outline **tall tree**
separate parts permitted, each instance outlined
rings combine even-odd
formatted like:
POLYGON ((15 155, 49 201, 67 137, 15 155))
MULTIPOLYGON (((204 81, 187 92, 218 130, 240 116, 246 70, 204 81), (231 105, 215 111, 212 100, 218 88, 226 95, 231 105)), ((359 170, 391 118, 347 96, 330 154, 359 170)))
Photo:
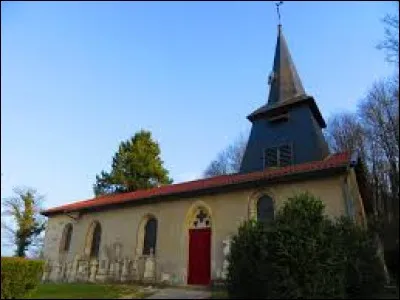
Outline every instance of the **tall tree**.
POLYGON ((15 188, 14 190, 15 196, 6 199, 2 202, 4 210, 3 215, 11 217, 13 224, 7 224, 3 219, 1 224, 6 233, 16 247, 15 255, 21 257, 25 257, 28 249, 39 246, 42 241, 39 237, 45 227, 45 223, 44 219, 39 213, 43 197, 37 194, 36 190, 29 188, 15 188))
POLYGON ((204 173, 204 177, 211 177, 221 175, 231 174, 236 173, 239 171, 242 159, 246 148, 247 142, 247 138, 242 133, 233 143, 219 153, 216 158, 209 164, 204 173))
POLYGON ((385 247, 385 257, 389 267, 394 273, 398 268, 399 198, 399 92, 398 75, 389 80, 382 80, 374 84, 368 92, 366 97, 359 102, 358 110, 355 114, 348 113, 335 115, 328 123, 327 134, 330 145, 334 151, 359 150, 367 168, 367 178, 370 192, 365 200, 372 204, 374 211, 374 219, 379 221, 382 226, 379 233, 385 247))
POLYGON ((372 174, 379 183, 380 188, 384 188, 389 197, 386 201, 388 217, 390 219, 394 217, 398 219, 399 213, 398 203, 399 199, 399 107, 398 86, 391 81, 387 80, 383 80, 376 83, 369 92, 366 98, 359 104, 359 114, 362 121, 365 133, 370 146, 370 166, 372 170, 372 174))
POLYGON ((121 142, 118 149, 113 158, 110 172, 101 171, 100 175, 96 175, 96 182, 93 188, 96 196, 107 194, 130 192, 140 189, 146 189, 164 184, 168 184, 172 183, 172 179, 168 177, 168 172, 163 166, 163 162, 160 157, 160 149, 158 143, 152 140, 150 131, 141 130, 128 140, 121 142))
POLYGON ((328 128, 326 135, 328 143, 332 151, 335 152, 348 151, 352 153, 358 151, 360 155, 364 158, 365 156, 365 135, 364 130, 359 120, 357 115, 353 113, 337 113, 329 119, 327 128, 328 128))
POLYGON ((355 113, 339 113, 335 115, 329 120, 326 134, 331 148, 334 152, 341 151, 359 151, 368 168, 369 186, 370 184, 374 206, 377 214, 388 219, 394 217, 398 218, 399 166, 399 97, 397 80, 396 76, 393 80, 382 80, 374 84, 367 94, 366 98, 359 102, 358 111, 355 113))
POLYGON ((384 17, 383 22, 385 27, 384 28, 385 37, 383 41, 378 44, 378 49, 383 49, 386 53, 386 61, 398 64, 399 62, 399 2, 394 0, 395 5, 397 6, 393 14, 388 14, 384 17))

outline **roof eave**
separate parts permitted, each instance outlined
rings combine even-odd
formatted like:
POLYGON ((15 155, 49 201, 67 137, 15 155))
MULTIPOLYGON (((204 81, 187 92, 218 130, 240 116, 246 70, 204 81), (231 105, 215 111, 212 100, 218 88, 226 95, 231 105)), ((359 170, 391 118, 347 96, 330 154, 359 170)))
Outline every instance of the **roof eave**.
POLYGON ((349 164, 347 163, 336 166, 323 169, 311 170, 304 172, 299 172, 266 178, 259 178, 252 180, 236 183, 228 183, 223 185, 205 188, 205 189, 194 190, 179 192, 163 195, 157 195, 135 200, 136 201, 127 200, 115 203, 111 203, 76 209, 66 209, 50 211, 42 211, 41 214, 47 217, 62 214, 74 212, 84 212, 96 209, 102 209, 114 207, 120 207, 124 205, 143 204, 151 202, 155 199, 164 199, 162 200, 175 199, 178 197, 188 197, 213 193, 219 193, 227 190, 249 188, 262 184, 270 184, 309 179, 314 177, 327 176, 347 170, 349 164))
POLYGON ((321 128, 326 128, 326 123, 319 110, 313 97, 311 96, 305 96, 304 98, 300 98, 299 100, 283 102, 283 103, 277 106, 268 107, 267 105, 263 106, 259 108, 246 117, 252 122, 256 121, 255 120, 275 114, 287 109, 301 104, 308 103, 313 114, 316 120, 321 128))

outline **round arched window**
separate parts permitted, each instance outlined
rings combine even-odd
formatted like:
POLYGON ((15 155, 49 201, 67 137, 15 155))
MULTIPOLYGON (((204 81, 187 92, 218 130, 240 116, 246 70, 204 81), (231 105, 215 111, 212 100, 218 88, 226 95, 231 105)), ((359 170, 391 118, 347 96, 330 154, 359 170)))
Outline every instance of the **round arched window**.
POLYGON ((274 204, 272 198, 266 195, 264 195, 258 199, 257 206, 257 220, 266 223, 274 219, 274 204))
POLYGON ((158 220, 153 217, 146 222, 145 228, 144 240, 143 249, 143 255, 149 255, 150 253, 150 249, 153 249, 153 254, 155 254, 157 235, 157 221, 158 220))
POLYGON ((98 257, 99 253, 101 237, 101 227, 99 223, 97 221, 96 223, 93 231, 92 240, 90 253, 90 257, 98 257))
POLYGON ((72 224, 67 224, 64 228, 62 237, 61 242, 61 246, 60 248, 61 252, 68 252, 70 247, 71 240, 73 229, 72 224))

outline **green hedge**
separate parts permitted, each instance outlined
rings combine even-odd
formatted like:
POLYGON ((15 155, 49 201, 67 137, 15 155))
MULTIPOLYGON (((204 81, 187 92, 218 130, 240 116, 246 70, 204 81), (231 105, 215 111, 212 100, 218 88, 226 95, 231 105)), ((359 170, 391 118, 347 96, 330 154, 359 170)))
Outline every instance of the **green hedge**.
POLYGON ((345 218, 333 220, 325 216, 323 202, 309 194, 301 194, 288 200, 276 214, 275 219, 266 226, 260 222, 252 221, 245 222, 239 229, 238 233, 233 237, 229 259, 227 286, 230 298, 263 299, 284 299, 357 298, 372 297, 380 292, 384 286, 384 275, 374 242, 368 231, 345 218))
POLYGON ((29 293, 35 289, 40 282, 44 264, 44 261, 38 260, 33 260, 16 257, 1 257, 1 299, 12 299, 26 297, 29 293))

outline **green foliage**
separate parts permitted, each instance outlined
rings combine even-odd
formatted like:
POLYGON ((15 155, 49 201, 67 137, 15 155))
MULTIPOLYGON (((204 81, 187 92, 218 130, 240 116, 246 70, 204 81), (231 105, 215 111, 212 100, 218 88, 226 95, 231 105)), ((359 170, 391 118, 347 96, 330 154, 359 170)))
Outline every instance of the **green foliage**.
POLYGON ((16 225, 16 229, 14 229, 10 226, 6 225, 6 222, 2 223, 2 228, 5 229, 8 234, 11 235, 12 243, 16 245, 16 250, 15 255, 19 257, 25 257, 28 247, 32 245, 34 242, 39 240, 38 237, 45 227, 45 222, 39 213, 41 196, 37 195, 36 191, 32 189, 25 189, 17 188, 13 190, 16 194, 16 196, 5 199, 3 206, 5 209, 4 215, 11 216, 16 225))
POLYGON ((230 262, 228 270, 228 292, 231 298, 257 298, 257 296, 263 296, 263 287, 268 280, 269 271, 267 247, 267 237, 264 226, 261 223, 250 220, 242 225, 239 229, 237 235, 233 237, 230 254, 228 258, 230 262))
POLYGON ((71 283, 46 283, 44 284, 39 284, 38 288, 29 295, 29 299, 116 299, 120 298, 131 299, 138 299, 145 298, 148 294, 137 286, 132 284, 113 284, 71 283))
POLYGON ((1 257, 1 299, 12 299, 25 297, 37 287, 40 281, 43 269, 44 261, 38 260, 32 260, 16 257, 1 257))
POLYGON ((362 227, 356 226, 349 219, 341 218, 335 223, 335 229, 339 237, 339 242, 342 243, 346 261, 346 293, 349 298, 363 298, 373 296, 382 291, 385 283, 385 276, 382 263, 377 255, 377 248, 375 242, 375 238, 378 238, 374 232, 364 230, 362 227))
POLYGON ((96 196, 107 194, 129 192, 135 191, 139 189, 148 189, 163 184, 169 184, 173 182, 168 176, 168 172, 163 166, 163 162, 160 157, 160 149, 158 143, 152 140, 150 131, 141 130, 134 135, 131 139, 121 142, 118 151, 113 157, 111 169, 110 173, 103 171, 98 175, 96 175, 96 182, 94 186, 94 192, 96 196))
POLYGON ((390 222, 386 222, 383 227, 382 239, 384 243, 384 254, 387 267, 391 275, 393 280, 394 280, 398 286, 399 280, 399 222, 399 218, 395 218, 390 222))
POLYGON ((239 229, 232 241, 227 282, 228 291, 231 298, 284 298, 288 299, 299 298, 350 298, 367 297, 380 291, 384 282, 383 269, 377 254, 375 245, 367 231, 359 227, 351 221, 344 218, 334 221, 324 215, 324 206, 321 200, 307 193, 304 193, 289 199, 275 215, 275 219, 266 226, 253 220, 245 222, 239 229))

